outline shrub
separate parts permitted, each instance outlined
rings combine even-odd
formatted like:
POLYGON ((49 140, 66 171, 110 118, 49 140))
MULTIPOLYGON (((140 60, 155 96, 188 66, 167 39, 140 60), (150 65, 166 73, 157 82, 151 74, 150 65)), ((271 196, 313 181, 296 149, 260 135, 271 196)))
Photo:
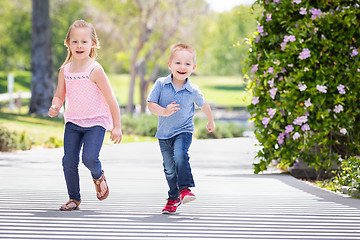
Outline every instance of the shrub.
POLYGON ((129 114, 124 114, 126 115, 123 115, 121 120, 122 124, 122 130, 124 134, 132 134, 144 136, 148 136, 152 137, 155 136, 157 129, 157 116, 154 115, 142 114, 138 116, 133 115, 129 114))
POLYGON ((320 0, 316 1, 308 0, 257 0, 255 4, 261 5, 264 9, 263 16, 258 19, 258 26, 254 38, 250 40, 249 65, 252 73, 249 86, 253 93, 252 103, 248 106, 255 124, 255 134, 262 148, 257 155, 261 162, 254 164, 255 173, 265 170, 272 160, 276 160, 286 166, 291 166, 300 159, 316 169, 330 169, 333 163, 339 159, 353 156, 359 152, 360 140, 360 83, 360 66, 359 62, 360 32, 359 22, 360 12, 359 5, 353 1, 337 0, 320 0))
POLYGON ((244 127, 242 127, 232 122, 216 122, 216 127, 214 131, 210 133, 206 128, 207 120, 203 119, 195 119, 194 124, 195 122, 195 129, 194 136, 198 139, 214 139, 227 138, 242 137, 245 130, 244 127))
POLYGON ((355 157, 352 157, 345 159, 341 162, 341 169, 337 174, 332 180, 332 182, 338 185, 342 186, 346 186, 350 187, 349 192, 359 192, 360 190, 360 160, 359 156, 355 157))
POLYGON ((12 132, 6 128, 1 126, 0 127, 0 152, 4 152, 16 150, 27 150, 31 149, 31 148, 34 143, 34 141, 29 137, 27 137, 25 130, 21 133, 16 132, 12 132))
POLYGON ((16 141, 16 140, 12 134, 7 128, 0 126, 0 152, 11 151, 11 150, 15 150, 17 146, 16 141))

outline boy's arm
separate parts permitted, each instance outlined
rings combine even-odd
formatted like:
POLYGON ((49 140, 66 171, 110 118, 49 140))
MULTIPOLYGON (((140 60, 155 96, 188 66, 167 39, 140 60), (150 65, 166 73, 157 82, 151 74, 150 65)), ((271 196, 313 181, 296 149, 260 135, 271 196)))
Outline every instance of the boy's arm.
POLYGON ((154 102, 150 101, 149 100, 148 107, 149 111, 154 114, 160 116, 169 116, 178 111, 181 108, 178 108, 179 106, 180 105, 175 103, 177 102, 173 102, 170 104, 166 106, 168 107, 164 108, 162 107, 158 104, 154 102))
POLYGON ((205 101, 205 103, 200 109, 204 112, 208 119, 207 128, 208 131, 210 132, 214 131, 215 127, 215 125, 211 109, 209 104, 205 101))
POLYGON ((59 72, 58 79, 58 83, 56 91, 54 96, 52 100, 52 105, 49 109, 48 115, 51 117, 55 117, 59 112, 63 104, 65 97, 65 85, 64 74, 64 70, 62 67, 59 72))

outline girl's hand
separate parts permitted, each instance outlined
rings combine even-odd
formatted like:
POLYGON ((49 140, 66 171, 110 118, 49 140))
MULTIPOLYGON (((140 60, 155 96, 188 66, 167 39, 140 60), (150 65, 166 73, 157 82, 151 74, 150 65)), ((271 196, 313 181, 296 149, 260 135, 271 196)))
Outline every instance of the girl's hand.
POLYGON ((122 138, 122 132, 121 127, 114 127, 111 132, 111 136, 110 137, 111 141, 114 141, 114 144, 117 144, 121 142, 122 138))
POLYGON ((61 107, 54 105, 52 105, 49 109, 48 115, 51 117, 53 117, 57 116, 59 112, 61 107))
POLYGON ((208 131, 211 132, 215 130, 215 125, 214 121, 209 121, 206 128, 207 128, 208 131))
POLYGON ((172 104, 167 105, 167 106, 164 111, 164 116, 169 116, 173 114, 179 110, 181 109, 177 107, 179 107, 179 104, 176 104, 175 100, 174 102, 170 103, 172 104))

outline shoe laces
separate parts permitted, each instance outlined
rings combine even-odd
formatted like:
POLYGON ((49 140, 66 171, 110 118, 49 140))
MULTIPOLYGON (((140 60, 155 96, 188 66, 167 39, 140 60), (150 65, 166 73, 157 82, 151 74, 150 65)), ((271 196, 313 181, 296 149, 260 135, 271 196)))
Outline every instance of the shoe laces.
POLYGON ((179 201, 172 199, 168 199, 167 204, 168 205, 172 205, 170 206, 177 204, 175 203, 179 201))
POLYGON ((190 193, 191 191, 190 190, 185 188, 186 189, 181 190, 180 193, 183 194, 190 193))

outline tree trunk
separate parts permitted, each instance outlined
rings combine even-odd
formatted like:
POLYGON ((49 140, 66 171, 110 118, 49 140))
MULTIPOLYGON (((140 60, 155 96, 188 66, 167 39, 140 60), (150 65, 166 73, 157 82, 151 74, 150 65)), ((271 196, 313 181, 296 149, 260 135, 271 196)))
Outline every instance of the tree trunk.
POLYGON ((48 110, 51 105, 52 98, 54 93, 55 85, 55 81, 53 71, 53 65, 51 49, 51 27, 49 9, 49 0, 32 0, 32 34, 31 41, 32 39, 31 50, 31 66, 32 72, 31 89, 32 95, 30 103, 29 112, 41 115, 47 115, 48 110))

